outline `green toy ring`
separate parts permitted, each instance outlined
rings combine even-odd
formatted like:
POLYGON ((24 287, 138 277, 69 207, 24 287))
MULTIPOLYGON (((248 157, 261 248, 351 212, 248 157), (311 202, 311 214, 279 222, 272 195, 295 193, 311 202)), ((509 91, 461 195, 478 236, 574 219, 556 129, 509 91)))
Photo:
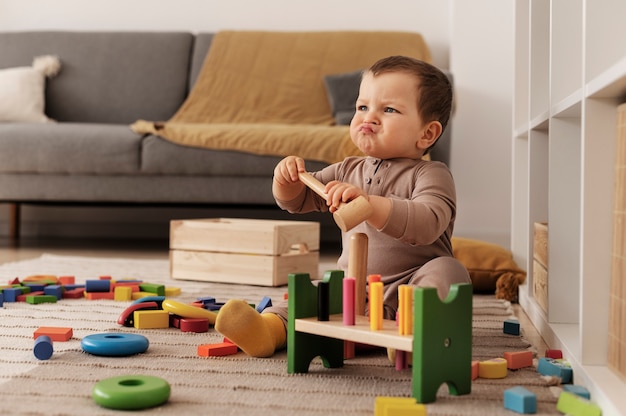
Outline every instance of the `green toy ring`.
POLYGON ((163 379, 152 376, 132 375, 114 377, 102 380, 95 384, 92 392, 92 396, 95 402, 103 407, 120 410, 136 410, 154 407, 165 403, 169 398, 171 389, 169 383, 163 379))

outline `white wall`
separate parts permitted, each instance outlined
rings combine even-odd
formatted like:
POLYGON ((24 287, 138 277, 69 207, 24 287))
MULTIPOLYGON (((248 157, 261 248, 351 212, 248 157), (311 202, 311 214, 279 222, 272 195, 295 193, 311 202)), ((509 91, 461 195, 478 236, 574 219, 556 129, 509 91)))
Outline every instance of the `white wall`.
MULTIPOLYGON (((509 21, 499 21, 499 15, 506 15, 512 1, 480 0, 469 2, 461 0, 391 0, 383 2, 370 0, 326 0, 308 1, 286 0, 231 0, 225 1, 203 0, 41 0, 0 0, 0 31, 53 29, 68 30, 180 30, 196 32, 226 29, 297 30, 404 30, 421 32, 432 51, 434 63, 442 68, 451 68, 454 73, 458 96, 458 109, 453 121, 452 170, 456 177, 460 211, 456 229, 456 235, 485 239, 508 246, 510 231, 510 115, 511 97, 510 90, 512 71, 510 67, 512 40, 498 36, 492 38, 492 26, 510 25, 509 21)), ((58 221, 58 214, 49 214, 53 208, 26 207, 23 219, 49 217, 51 222, 58 221)), ((6 213, 0 208, 0 222, 6 221, 6 213)), ((38 226, 33 233, 44 232, 45 227, 38 226)))

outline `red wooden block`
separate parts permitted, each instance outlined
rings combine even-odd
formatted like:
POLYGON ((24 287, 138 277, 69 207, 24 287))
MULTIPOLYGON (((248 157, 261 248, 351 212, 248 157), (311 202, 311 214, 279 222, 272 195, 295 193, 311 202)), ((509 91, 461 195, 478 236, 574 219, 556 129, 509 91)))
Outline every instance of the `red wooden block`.
POLYGON ((39 327, 34 333, 34 339, 36 339, 40 336, 45 335, 49 337, 53 341, 62 341, 60 342, 68 341, 73 335, 73 329, 68 327, 39 327))
POLYGON ((507 361, 507 365, 508 369, 513 369, 513 370, 527 367, 531 367, 533 364, 533 355, 531 351, 518 351, 516 352, 504 352, 503 356, 507 361))
POLYGON ((61 285, 66 285, 75 284, 75 276, 60 276, 59 275, 58 280, 61 285))
POLYGON ((90 300, 94 300, 107 299, 114 300, 114 292, 85 292, 85 297, 90 300))
POLYGON ((84 297, 84 288, 75 288, 77 289, 67 290, 63 293, 63 298, 79 299, 84 297))
POLYGON ((471 363, 471 379, 474 380, 478 379, 479 375, 479 361, 477 360, 473 360, 471 363))
POLYGON ((208 332, 209 328, 209 320, 202 318, 180 318, 180 324, 179 329, 183 332, 192 332, 199 333, 208 332))
POLYGON ((545 353, 545 357, 555 359, 562 359, 563 357, 562 351, 560 350, 555 350, 547 349, 545 353))
POLYGON ((223 356, 236 354, 238 352, 238 348, 235 344, 227 343, 220 343, 216 344, 204 344, 198 346, 198 355, 203 357, 216 356, 223 356))
POLYGON ((15 299, 19 302, 26 302, 26 297, 29 296, 35 296, 42 295, 46 294, 42 291, 33 291, 35 292, 23 293, 22 295, 18 295, 15 299))
POLYGON ((103 276, 99 276, 99 280, 112 280, 112 276, 106 275, 101 275, 103 276))

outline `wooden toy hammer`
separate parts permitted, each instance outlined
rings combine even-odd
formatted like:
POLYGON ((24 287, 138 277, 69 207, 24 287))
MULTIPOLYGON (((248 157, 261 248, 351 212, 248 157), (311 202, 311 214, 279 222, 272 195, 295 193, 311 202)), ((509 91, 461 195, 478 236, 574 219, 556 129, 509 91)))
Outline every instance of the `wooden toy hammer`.
MULTIPOLYGON (((373 214, 373 209, 365 197, 360 196, 347 203, 341 203, 339 207, 333 214, 333 218, 341 230, 345 232, 353 228, 357 225, 367 220, 373 214)), ((324 190, 325 186, 310 174, 306 172, 299 172, 299 180, 324 199, 328 199, 324 190)))

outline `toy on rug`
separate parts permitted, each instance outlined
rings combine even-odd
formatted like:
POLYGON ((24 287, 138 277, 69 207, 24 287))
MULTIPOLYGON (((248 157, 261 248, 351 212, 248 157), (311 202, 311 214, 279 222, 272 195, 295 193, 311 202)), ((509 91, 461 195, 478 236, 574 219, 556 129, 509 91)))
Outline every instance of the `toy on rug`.
POLYGON ((515 303, 518 299, 519 278, 512 274, 505 274, 500 276, 496 282, 496 286, 495 295, 496 299, 500 299, 507 300, 515 303))

